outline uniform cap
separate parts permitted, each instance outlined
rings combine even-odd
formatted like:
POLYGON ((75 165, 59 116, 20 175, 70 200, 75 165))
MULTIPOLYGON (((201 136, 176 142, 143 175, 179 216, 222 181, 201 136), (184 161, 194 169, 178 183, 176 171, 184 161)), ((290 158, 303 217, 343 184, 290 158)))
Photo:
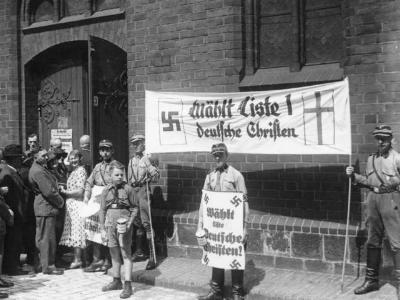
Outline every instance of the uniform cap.
POLYGON ((59 158, 63 157, 64 158, 68 156, 66 155, 68 155, 66 151, 60 148, 55 148, 53 151, 55 154, 57 158, 59 158))
POLYGON ((135 134, 137 135, 133 135, 130 139, 130 143, 134 143, 141 140, 145 140, 145 136, 141 134, 135 134))
POLYGON ((383 125, 379 125, 376 127, 375 128, 372 133, 374 137, 392 137, 392 130, 390 126, 382 124, 383 125))
POLYGON ((213 155, 217 153, 228 153, 227 146, 223 143, 218 143, 220 144, 216 144, 212 145, 211 154, 213 155))
POLYGON ((101 140, 99 143, 99 148, 113 148, 113 145, 111 141, 107 139, 103 139, 105 140, 101 140))
POLYGON ((5 147, 3 151, 3 157, 11 157, 22 156, 23 154, 21 145, 14 144, 10 144, 5 147))

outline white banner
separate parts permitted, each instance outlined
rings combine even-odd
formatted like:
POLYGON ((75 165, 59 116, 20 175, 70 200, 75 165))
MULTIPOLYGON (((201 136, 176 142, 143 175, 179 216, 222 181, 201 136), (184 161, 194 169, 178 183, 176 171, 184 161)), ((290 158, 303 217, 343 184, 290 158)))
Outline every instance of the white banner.
POLYGON ((106 245, 106 243, 102 240, 101 236, 100 221, 99 216, 100 204, 100 200, 101 202, 100 196, 104 190, 105 186, 99 186, 95 185, 92 189, 91 197, 88 203, 87 209, 81 212, 81 215, 90 214, 85 220, 84 228, 86 233, 87 239, 96 243, 106 245))
POLYGON ((146 91, 146 148, 149 153, 181 152, 194 151, 210 151, 212 144, 220 142, 226 143, 230 152, 241 153, 287 154, 351 154, 351 131, 348 78, 339 82, 282 90, 261 91, 230 93, 182 93, 146 91))
POLYGON ((203 190, 202 198, 203 206, 203 227, 205 232, 207 243, 203 250, 202 263, 208 266, 225 269, 237 269, 244 270, 245 266, 245 250, 242 242, 243 236, 243 194, 235 192, 216 192, 203 190))

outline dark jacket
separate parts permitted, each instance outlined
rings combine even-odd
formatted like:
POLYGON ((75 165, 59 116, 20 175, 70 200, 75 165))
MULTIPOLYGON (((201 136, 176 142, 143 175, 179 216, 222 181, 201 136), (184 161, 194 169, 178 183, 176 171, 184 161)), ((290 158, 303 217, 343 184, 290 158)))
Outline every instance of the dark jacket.
POLYGON ((35 216, 55 216, 58 214, 59 208, 62 208, 64 204, 64 201, 62 197, 59 193, 57 183, 55 177, 45 168, 38 163, 34 162, 29 172, 29 180, 31 184, 32 189, 35 194, 34 207, 35 216))
POLYGON ((92 168, 91 154, 91 150, 89 149, 81 148, 80 151, 82 155, 82 160, 81 162, 82 164, 85 168, 88 175, 88 176, 91 174, 92 170, 93 166, 92 168))
POLYGON ((6 164, 1 164, 0 179, 0 186, 7 186, 9 189, 8 193, 4 195, 4 198, 6 203, 14 213, 14 224, 22 224, 24 220, 24 217, 26 209, 27 196, 24 183, 18 172, 6 164))
POLYGON ((6 233, 6 225, 11 226, 13 225, 13 218, 9 210, 9 208, 2 197, 1 195, 0 197, 0 236, 4 236, 6 233))

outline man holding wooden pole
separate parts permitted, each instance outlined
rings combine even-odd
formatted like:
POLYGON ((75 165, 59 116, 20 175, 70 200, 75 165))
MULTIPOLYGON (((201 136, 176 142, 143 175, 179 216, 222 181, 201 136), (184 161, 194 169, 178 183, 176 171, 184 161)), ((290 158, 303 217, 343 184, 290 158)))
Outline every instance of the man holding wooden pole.
POLYGON ((377 152, 369 156, 366 167, 366 174, 362 175, 354 173, 354 169, 351 165, 346 168, 346 174, 352 178, 353 184, 357 184, 370 190, 367 197, 367 223, 368 229, 367 256, 366 275, 364 283, 353 292, 356 294, 365 294, 379 289, 379 269, 381 257, 382 239, 386 233, 392 249, 394 257, 397 295, 400 300, 400 195, 399 191, 400 175, 400 154, 393 149, 391 143, 393 137, 391 127, 387 125, 378 125, 372 133, 377 142, 377 152))

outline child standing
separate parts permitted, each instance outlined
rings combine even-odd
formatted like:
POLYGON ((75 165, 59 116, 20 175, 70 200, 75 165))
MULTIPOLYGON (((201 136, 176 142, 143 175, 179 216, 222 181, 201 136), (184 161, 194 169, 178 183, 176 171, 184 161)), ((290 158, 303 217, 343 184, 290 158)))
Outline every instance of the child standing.
POLYGON ((123 289, 120 298, 129 298, 132 294, 131 278, 132 270, 131 254, 132 234, 132 225, 138 213, 138 207, 137 202, 134 198, 133 188, 124 182, 125 174, 125 166, 114 160, 110 165, 112 184, 106 186, 101 196, 100 222, 102 238, 107 241, 107 245, 110 251, 112 262, 112 269, 113 281, 102 288, 102 291, 107 291, 123 289), (121 255, 122 255, 125 271, 125 283, 123 288, 120 275, 121 260, 121 255))

